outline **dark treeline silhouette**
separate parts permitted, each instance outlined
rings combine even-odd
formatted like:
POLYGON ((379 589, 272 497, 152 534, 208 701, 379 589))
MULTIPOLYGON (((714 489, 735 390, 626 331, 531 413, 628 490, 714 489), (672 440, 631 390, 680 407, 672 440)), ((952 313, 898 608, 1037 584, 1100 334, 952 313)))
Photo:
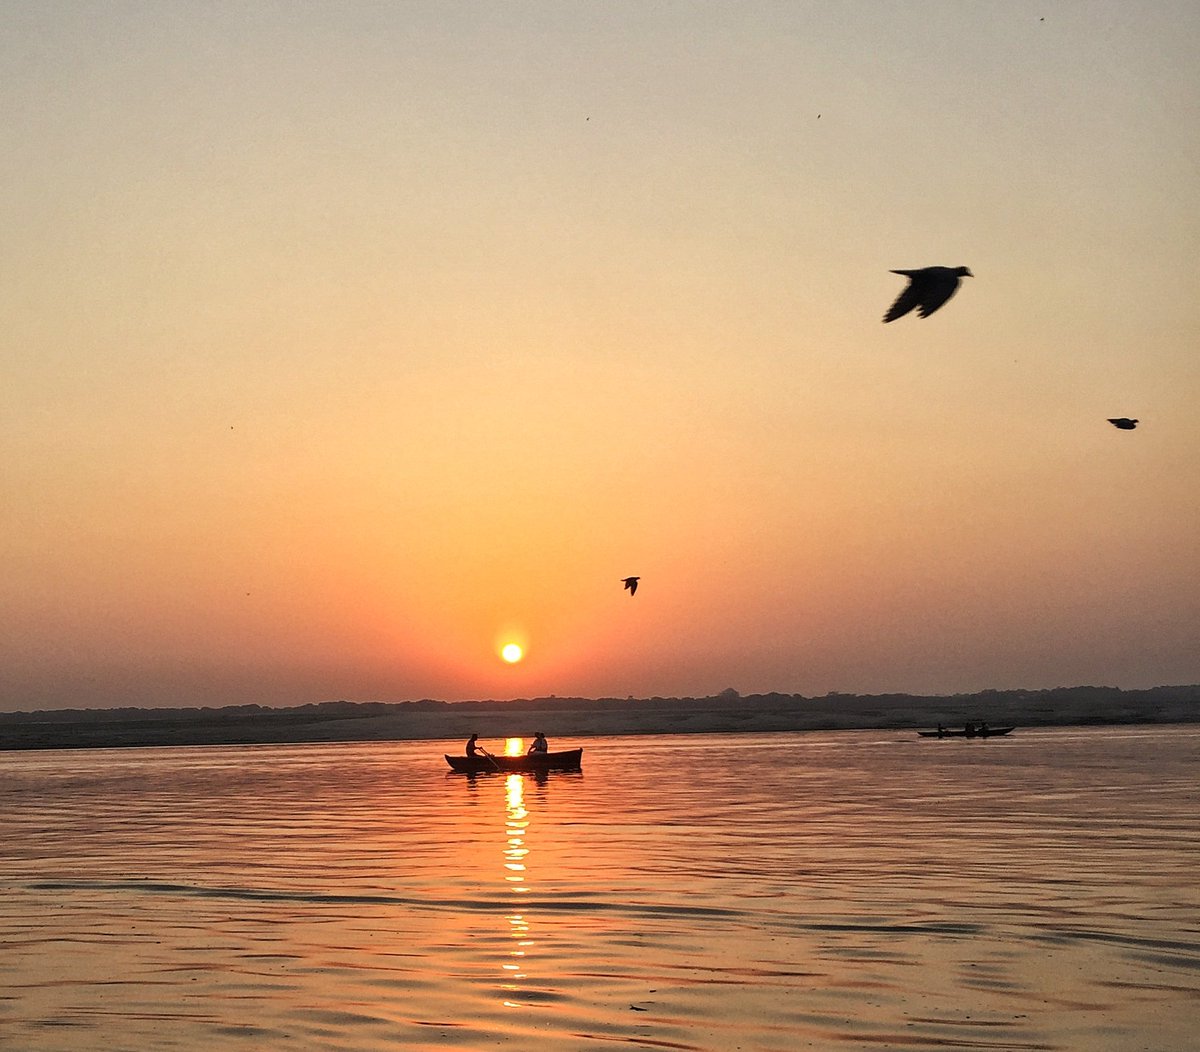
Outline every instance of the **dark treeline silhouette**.
POLYGON ((960 695, 859 695, 832 693, 817 697, 776 693, 741 696, 731 687, 711 697, 590 698, 553 696, 513 700, 373 702, 334 701, 281 708, 249 704, 224 707, 79 709, 0 713, 0 749, 438 739, 464 737, 473 732, 492 739, 513 735, 531 737, 535 728, 557 737, 652 733, 825 730, 866 728, 897 729, 986 721, 1027 727, 1099 724, 1175 723, 1200 721, 1200 684, 1131 690, 1096 685, 1042 690, 992 690, 960 695))

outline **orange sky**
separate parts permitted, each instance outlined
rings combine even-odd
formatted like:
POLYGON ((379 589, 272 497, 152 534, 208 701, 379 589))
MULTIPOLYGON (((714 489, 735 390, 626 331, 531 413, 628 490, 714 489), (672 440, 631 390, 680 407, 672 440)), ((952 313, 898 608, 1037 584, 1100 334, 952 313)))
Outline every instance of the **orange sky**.
POLYGON ((252 8, 235 5, 8 6, 0 13, 4 128, 4 380, 0 393, 0 708, 574 695, 947 691, 1100 683, 1131 687, 1200 681, 1199 181, 1200 12, 1194 4, 747 5, 532 3, 252 8), (879 322, 904 283, 889 268, 968 264, 976 275, 938 315, 879 322), (510 667, 497 652, 511 638, 525 643, 526 660, 510 667), (1124 414, 1143 422, 1128 434, 1105 423, 1124 414), (642 575, 633 599, 619 582, 642 575))

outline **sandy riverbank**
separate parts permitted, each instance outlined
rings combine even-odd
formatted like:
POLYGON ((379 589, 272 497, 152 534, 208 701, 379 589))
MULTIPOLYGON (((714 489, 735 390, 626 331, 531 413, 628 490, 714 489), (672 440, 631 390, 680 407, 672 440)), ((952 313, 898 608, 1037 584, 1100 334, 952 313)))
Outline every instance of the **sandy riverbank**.
POLYGON ((920 728, 985 720, 993 725, 1042 726, 1092 724, 1179 723, 1200 720, 1200 685, 1131 691, 1102 687, 1080 687, 1038 691, 987 691, 971 695, 937 696, 832 694, 817 698, 777 694, 738 696, 731 691, 709 698, 593 699, 552 697, 509 701, 368 703, 336 702, 287 708, 240 706, 223 708, 82 710, 0 714, 0 748, 14 749, 441 739, 479 734, 485 741, 543 731, 556 740, 602 735, 790 731, 868 728, 920 728))

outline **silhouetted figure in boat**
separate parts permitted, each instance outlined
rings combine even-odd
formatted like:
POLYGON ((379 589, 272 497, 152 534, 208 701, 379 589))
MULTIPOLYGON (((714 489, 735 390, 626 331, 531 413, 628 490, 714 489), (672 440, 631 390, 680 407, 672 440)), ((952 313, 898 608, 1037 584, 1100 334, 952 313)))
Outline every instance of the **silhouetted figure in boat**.
POLYGON ((937 736, 940 738, 944 737, 945 733, 944 727, 940 722, 937 726, 937 736))
POLYGON ((488 769, 497 770, 501 770, 492 754, 480 745, 477 744, 478 738, 478 734, 472 734, 465 746, 465 753, 468 758, 473 759, 477 759, 488 764, 488 769))
POLYGON ((964 266, 953 268, 937 266, 910 270, 892 270, 893 273, 908 277, 909 283, 882 319, 886 323, 893 321, 916 309, 920 318, 926 318, 943 306, 959 287, 961 277, 973 276, 970 270, 964 266))
POLYGON ((630 591, 631 596, 635 595, 640 577, 636 576, 632 576, 623 579, 624 588, 630 591))
POLYGON ((1108 418, 1108 421, 1115 427, 1122 430, 1131 430, 1135 429, 1139 421, 1137 419, 1125 418, 1108 418))
POLYGON ((972 737, 976 735, 976 726, 972 723, 967 723, 965 726, 965 735, 968 737, 972 737))
POLYGON ((548 753, 548 743, 545 735, 541 732, 537 732, 532 742, 527 751, 527 755, 540 755, 548 753))

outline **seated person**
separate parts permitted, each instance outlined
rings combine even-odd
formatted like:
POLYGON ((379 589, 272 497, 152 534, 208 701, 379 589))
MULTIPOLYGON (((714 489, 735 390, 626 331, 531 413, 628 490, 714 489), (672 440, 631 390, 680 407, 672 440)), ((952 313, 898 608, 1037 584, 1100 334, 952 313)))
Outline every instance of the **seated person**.
POLYGON ((545 736, 542 732, 537 732, 533 741, 527 751, 527 755, 546 754, 548 751, 548 743, 545 736))
POLYGON ((465 748, 465 752, 468 757, 475 757, 485 753, 481 746, 477 746, 478 734, 472 734, 469 739, 465 748))

